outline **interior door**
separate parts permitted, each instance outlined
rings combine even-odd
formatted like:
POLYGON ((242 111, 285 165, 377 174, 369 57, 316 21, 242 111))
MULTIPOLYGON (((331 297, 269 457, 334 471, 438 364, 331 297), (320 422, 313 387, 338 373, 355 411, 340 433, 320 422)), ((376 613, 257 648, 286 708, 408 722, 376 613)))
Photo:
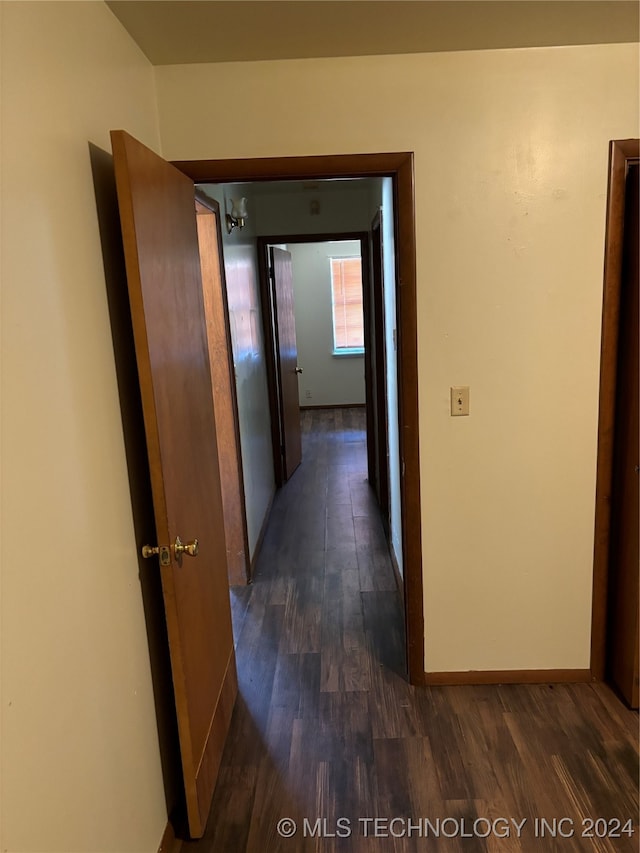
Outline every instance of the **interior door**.
POLYGON ((618 354, 611 531, 611 544, 609 570, 609 594, 610 600, 608 666, 611 679, 631 707, 637 708, 639 703, 639 619, 638 607, 639 585, 639 518, 640 512, 638 470, 639 461, 638 440, 640 433, 639 406, 639 248, 638 244, 639 222, 639 188, 640 166, 636 163, 629 167, 626 183, 620 306, 620 331, 618 354))
POLYGON ((298 376, 302 371, 297 362, 297 349, 295 323, 292 267, 291 254, 279 248, 270 247, 270 268, 273 287, 274 321, 276 344, 276 362, 280 387, 279 399, 284 477, 287 481, 301 462, 302 455, 298 376))
POLYGON ((137 361, 144 416, 157 534, 158 560, 164 598, 190 834, 195 838, 203 835, 237 688, 227 575, 223 515, 209 357, 195 213, 194 182, 121 130, 111 134, 137 361))
POLYGON ((249 579, 250 567, 241 453, 234 369, 231 352, 231 339, 222 250, 219 205, 200 192, 195 203, 206 323, 208 338, 213 395, 225 530, 228 578, 231 585, 246 585, 249 579))

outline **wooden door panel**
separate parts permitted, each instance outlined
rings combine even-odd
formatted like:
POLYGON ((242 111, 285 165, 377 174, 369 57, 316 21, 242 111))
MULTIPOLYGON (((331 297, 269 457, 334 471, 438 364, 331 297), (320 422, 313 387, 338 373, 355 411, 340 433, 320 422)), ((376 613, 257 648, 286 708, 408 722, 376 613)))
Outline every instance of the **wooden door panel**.
POLYGON ((297 344, 296 339, 291 254, 277 247, 270 247, 271 269, 273 273, 273 288, 275 308, 276 344, 276 356, 278 367, 280 387, 281 420, 283 434, 285 479, 289 479, 300 463, 302 456, 297 361, 297 344))
POLYGON ((233 585, 246 585, 249 577, 249 550, 244 506, 245 502, 239 433, 237 423, 237 408, 233 364, 230 353, 231 343, 221 247, 220 218, 216 202, 207 199, 196 201, 196 216, 201 265, 205 313, 213 388, 213 398, 225 528, 226 552, 229 583, 233 585))
POLYGON ((639 406, 639 253, 638 242, 639 220, 639 186, 640 168, 637 163, 629 167, 626 188, 620 304, 620 326, 616 404, 610 564, 610 616, 609 671, 612 679, 630 706, 637 709, 639 694, 638 655, 639 619, 638 610, 639 580, 639 516, 640 512, 638 470, 638 437, 640 433, 639 406))
POLYGON ((237 687, 229 602, 224 524, 211 379, 192 181, 123 131, 113 131, 112 143, 137 360, 147 441, 158 545, 170 546, 170 561, 160 567, 164 599, 190 832, 196 838, 204 832, 223 744, 237 687), (173 547, 177 538, 199 541, 199 555, 180 558, 173 547))

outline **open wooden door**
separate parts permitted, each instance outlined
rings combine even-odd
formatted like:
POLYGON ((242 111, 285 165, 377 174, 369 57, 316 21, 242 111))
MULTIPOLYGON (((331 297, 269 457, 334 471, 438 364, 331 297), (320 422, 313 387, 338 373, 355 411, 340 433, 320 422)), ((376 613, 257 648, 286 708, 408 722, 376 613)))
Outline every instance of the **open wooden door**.
POLYGON ((223 260, 219 204, 199 191, 196 200, 196 212, 206 324, 208 337, 220 474, 225 530, 229 585, 245 585, 249 582, 250 566, 243 475, 235 380, 223 260))
POLYGON ((284 476, 285 481, 289 479, 301 461, 302 455, 298 376, 302 371, 297 362, 297 348, 295 323, 291 253, 275 247, 270 247, 270 267, 272 275, 276 348, 276 357, 279 385, 279 398, 284 476))
POLYGON ((138 370, 141 391, 158 540, 142 553, 159 562, 167 624, 189 827, 192 837, 200 837, 204 832, 225 739, 237 691, 237 683, 227 575, 224 526, 209 357, 195 214, 194 182, 121 130, 111 134, 138 370))
POLYGON ((609 618, 608 669, 610 677, 631 708, 639 708, 639 571, 640 567, 639 540, 640 491, 639 486, 639 437, 640 433, 639 378, 640 345, 639 340, 639 193, 640 165, 636 162, 629 165, 626 182, 621 275, 620 280, 620 316, 617 367, 611 519, 611 536, 609 560, 609 618))

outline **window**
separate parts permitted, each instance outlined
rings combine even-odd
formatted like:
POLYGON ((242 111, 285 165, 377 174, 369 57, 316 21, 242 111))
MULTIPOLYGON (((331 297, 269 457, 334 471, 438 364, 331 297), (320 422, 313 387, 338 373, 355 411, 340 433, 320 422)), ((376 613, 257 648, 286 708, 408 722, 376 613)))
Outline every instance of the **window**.
POLYGON ((363 304, 362 281, 362 266, 360 257, 348 257, 346 258, 331 258, 332 299, 333 317, 334 355, 360 354, 364 352, 363 304))

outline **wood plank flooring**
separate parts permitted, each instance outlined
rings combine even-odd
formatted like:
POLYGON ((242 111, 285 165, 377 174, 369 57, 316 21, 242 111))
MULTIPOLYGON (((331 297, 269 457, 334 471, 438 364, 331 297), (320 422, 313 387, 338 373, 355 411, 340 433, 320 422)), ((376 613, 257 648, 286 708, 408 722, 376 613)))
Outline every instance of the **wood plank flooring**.
POLYGON ((303 464, 276 498, 253 585, 231 591, 240 688, 205 837, 182 848, 190 853, 307 853, 413 851, 557 851, 561 853, 638 850, 638 716, 629 710, 602 684, 412 688, 405 680, 402 610, 380 522, 367 481, 363 410, 306 411, 303 415, 303 464), (296 822, 296 832, 288 839, 278 832, 278 823, 287 817, 296 822), (611 837, 629 818, 634 836, 611 837), (594 837, 584 837, 590 819, 602 819, 592 827, 594 837))

